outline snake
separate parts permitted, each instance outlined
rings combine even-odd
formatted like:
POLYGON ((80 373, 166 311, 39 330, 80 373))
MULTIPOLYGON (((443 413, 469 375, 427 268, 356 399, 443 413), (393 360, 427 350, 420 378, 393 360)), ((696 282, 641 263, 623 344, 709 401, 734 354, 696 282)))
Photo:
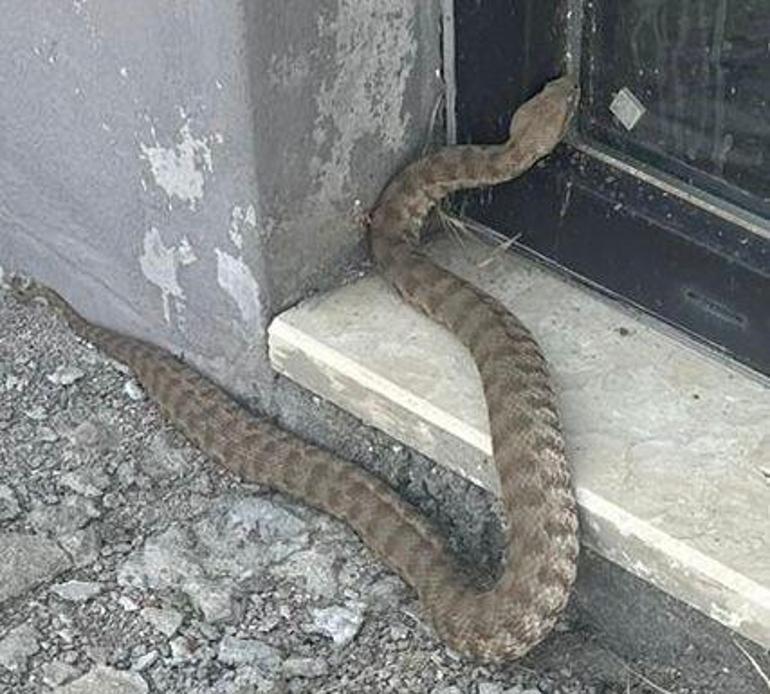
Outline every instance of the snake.
POLYGON ((431 261, 419 245, 424 221, 439 202, 452 192, 500 183, 518 177, 551 152, 565 134, 579 98, 578 86, 569 75, 550 81, 514 112, 506 142, 487 145, 446 145, 410 164, 388 183, 368 216, 368 240, 376 268, 408 303, 451 331, 470 353, 477 366, 487 405, 494 460, 499 474, 505 538, 501 570, 493 583, 482 587, 469 579, 438 528, 378 477, 330 451, 310 443, 242 405, 222 388, 164 348, 88 321, 53 289, 15 274, 10 285, 21 299, 43 298, 82 339, 92 343, 110 357, 127 365, 166 418, 207 456, 243 480, 267 486, 342 520, 417 593, 423 610, 438 637, 455 653, 484 663, 518 659, 547 636, 567 604, 576 575, 579 548, 577 507, 571 484, 555 394, 544 355, 528 329, 498 300, 431 261))

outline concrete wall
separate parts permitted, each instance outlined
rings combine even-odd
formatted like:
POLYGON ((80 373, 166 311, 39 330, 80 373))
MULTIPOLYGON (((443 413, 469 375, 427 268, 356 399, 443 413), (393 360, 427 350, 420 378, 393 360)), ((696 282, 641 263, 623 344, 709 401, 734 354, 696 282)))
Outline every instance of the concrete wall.
POLYGON ((268 399, 272 381, 266 357, 265 328, 272 314, 311 291, 333 285, 363 258, 361 234, 354 217, 372 203, 383 183, 419 148, 440 84, 436 74, 440 61, 438 2, 403 0, 131 0, 27 0, 5 3, 0 31, 0 263, 7 270, 22 269, 63 292, 89 318, 183 352, 184 357, 237 393, 268 399))

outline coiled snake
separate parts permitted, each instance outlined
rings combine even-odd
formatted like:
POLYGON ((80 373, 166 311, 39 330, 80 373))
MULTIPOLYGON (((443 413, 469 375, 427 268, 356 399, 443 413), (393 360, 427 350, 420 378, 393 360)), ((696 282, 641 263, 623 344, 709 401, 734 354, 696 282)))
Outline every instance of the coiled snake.
POLYGON ((553 149, 563 136, 578 99, 577 87, 567 76, 551 82, 513 115, 509 138, 503 145, 446 147, 408 166, 388 184, 369 217, 371 250, 379 268, 405 300, 451 330, 470 351, 478 367, 487 401, 495 461, 500 475, 503 508, 508 522, 503 572, 493 587, 483 590, 467 584, 438 532, 386 485, 357 466, 311 444, 244 409, 225 392, 164 349, 90 323, 49 288, 15 279, 12 284, 22 297, 43 296, 61 312, 75 332, 132 369, 150 397, 158 403, 167 417, 198 447, 239 477, 275 488, 347 522, 380 557, 414 587, 438 635, 456 652, 491 662, 521 656, 549 632, 566 603, 575 576, 578 551, 576 506, 571 490, 555 401, 543 355, 526 328, 496 300, 431 262, 414 246, 424 219, 438 201, 452 191, 502 182, 523 173, 553 149))

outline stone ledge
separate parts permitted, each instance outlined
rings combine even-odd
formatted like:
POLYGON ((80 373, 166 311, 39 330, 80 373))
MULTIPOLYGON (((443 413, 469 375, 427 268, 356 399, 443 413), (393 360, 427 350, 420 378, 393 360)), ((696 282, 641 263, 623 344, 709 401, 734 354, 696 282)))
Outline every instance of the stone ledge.
MULTIPOLYGON (((739 371, 666 332, 659 324, 613 303, 519 257, 493 253, 487 245, 468 242, 460 248, 444 240, 430 249, 435 259, 498 297, 520 316, 538 338, 551 364, 582 513, 584 541, 614 562, 764 646, 770 647, 770 448, 770 390, 766 382, 739 371)), ((492 460, 486 410, 476 369, 469 356, 451 335, 406 305, 378 277, 369 278, 314 299, 277 316, 270 328, 270 353, 273 366, 284 375, 490 491, 499 490, 492 460)))

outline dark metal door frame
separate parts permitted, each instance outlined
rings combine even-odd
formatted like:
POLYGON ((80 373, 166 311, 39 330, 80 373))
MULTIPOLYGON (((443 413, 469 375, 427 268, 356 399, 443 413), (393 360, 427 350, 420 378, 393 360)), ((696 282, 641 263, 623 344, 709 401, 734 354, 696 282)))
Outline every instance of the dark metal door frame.
MULTIPOLYGON (((575 276, 599 286, 718 349, 755 370, 770 375, 770 219, 715 194, 705 186, 620 155, 592 139, 586 120, 581 114, 574 134, 550 159, 517 181, 461 198, 464 213, 510 237, 519 235, 516 246, 546 259, 575 276)), ((562 73, 568 60, 585 68, 590 56, 580 32, 582 0, 458 0, 454 1, 456 105, 457 142, 504 140, 511 112, 550 79, 562 73)), ((584 91, 590 95, 591 84, 583 84, 584 91)))

